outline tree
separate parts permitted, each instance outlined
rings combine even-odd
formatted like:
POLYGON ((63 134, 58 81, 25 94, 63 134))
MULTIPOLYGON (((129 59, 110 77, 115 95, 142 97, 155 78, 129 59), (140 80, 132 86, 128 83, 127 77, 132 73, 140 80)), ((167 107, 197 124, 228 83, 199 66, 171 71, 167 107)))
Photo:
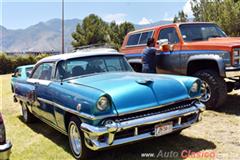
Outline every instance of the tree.
POLYGON ((73 40, 72 44, 74 48, 77 48, 83 45, 87 45, 96 44, 105 43, 110 41, 108 33, 108 25, 99 17, 93 14, 91 14, 85 18, 84 19, 82 23, 83 24, 78 24, 76 28, 76 31, 72 33, 73 40))
POLYGON ((125 36, 128 32, 135 30, 134 25, 128 22, 125 22, 119 25, 117 25, 114 21, 109 24, 105 22, 99 17, 93 14, 89 15, 90 16, 85 17, 82 23, 83 24, 78 24, 76 27, 76 31, 72 33, 73 40, 72 44, 75 49, 79 48, 81 46, 95 44, 107 44, 105 43, 112 45, 115 49, 119 49, 120 48, 125 36))
POLYGON ((228 35, 235 36, 239 36, 240 34, 240 1, 238 0, 192 0, 191 3, 193 13, 194 17, 194 21, 214 22, 218 24, 228 35))
POLYGON ((188 21, 188 17, 187 14, 185 14, 183 10, 181 11, 180 12, 179 10, 178 15, 175 16, 173 22, 173 23, 182 22, 187 22, 188 21))

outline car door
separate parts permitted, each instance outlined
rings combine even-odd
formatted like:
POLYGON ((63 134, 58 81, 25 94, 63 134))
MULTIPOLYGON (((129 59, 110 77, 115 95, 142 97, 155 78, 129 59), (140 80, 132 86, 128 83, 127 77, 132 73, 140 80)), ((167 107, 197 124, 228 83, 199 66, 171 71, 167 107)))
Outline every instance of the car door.
POLYGON ((51 87, 51 83, 52 83, 51 79, 53 70, 54 63, 52 62, 46 62, 48 63, 43 63, 39 64, 35 70, 34 70, 32 75, 31 78, 28 79, 28 82, 33 84, 34 86, 34 91, 35 100, 34 104, 32 108, 32 111, 40 117, 50 122, 55 124, 56 123, 54 113, 53 93, 54 93, 52 88, 51 87))
POLYGON ((162 51, 161 52, 157 54, 157 67, 161 72, 161 70, 165 73, 178 73, 180 70, 180 41, 175 27, 166 28, 162 28, 159 33, 158 40, 165 40, 167 39, 170 46, 172 46, 173 50, 171 51, 166 52, 162 51))

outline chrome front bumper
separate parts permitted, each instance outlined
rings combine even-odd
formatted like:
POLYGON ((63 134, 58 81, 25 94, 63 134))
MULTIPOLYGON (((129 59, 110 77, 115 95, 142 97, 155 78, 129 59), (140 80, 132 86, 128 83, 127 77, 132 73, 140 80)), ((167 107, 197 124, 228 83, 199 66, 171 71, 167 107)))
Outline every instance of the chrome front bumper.
POLYGON ((85 141, 86 146, 92 150, 97 150, 109 147, 136 141, 152 137, 156 137, 155 136, 153 132, 141 133, 138 132, 138 128, 142 126, 150 125, 159 123, 163 123, 167 121, 171 121, 173 119, 178 119, 177 123, 173 125, 173 132, 182 129, 189 127, 192 124, 197 122, 201 120, 201 116, 200 115, 205 109, 205 105, 199 102, 197 102, 190 107, 185 109, 177 110, 165 113, 154 115, 136 119, 120 122, 113 122, 104 126, 100 127, 93 126, 86 123, 82 123, 81 125, 81 129, 84 133, 85 141), (134 135, 129 137, 115 139, 115 135, 121 131, 127 130, 128 129, 134 129, 134 135), (190 115, 197 115, 193 117, 195 118, 183 123, 182 124, 181 119, 190 115), (104 141, 100 140, 101 135, 105 137, 104 141))
POLYGON ((10 156, 11 152, 12 145, 10 141, 7 141, 5 144, 1 145, 0 146, 0 160, 8 160, 10 156))
POLYGON ((227 78, 236 77, 240 77, 240 67, 227 67, 225 68, 226 76, 227 78))

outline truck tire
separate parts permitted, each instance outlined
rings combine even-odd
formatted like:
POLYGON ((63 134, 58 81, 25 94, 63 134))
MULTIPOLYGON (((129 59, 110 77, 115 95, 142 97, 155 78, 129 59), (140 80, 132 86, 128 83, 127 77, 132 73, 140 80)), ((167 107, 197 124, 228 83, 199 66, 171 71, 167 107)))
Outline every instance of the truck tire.
POLYGON ((22 113, 23 121, 26 123, 31 123, 35 121, 35 117, 34 116, 29 110, 26 103, 21 102, 20 104, 21 104, 22 113))
POLYGON ((200 70, 194 74, 194 76, 200 78, 202 81, 203 82, 202 87, 202 96, 200 100, 206 105, 207 109, 214 109, 218 108, 225 102, 227 95, 227 86, 223 78, 218 75, 215 71, 211 70, 200 70))
POLYGON ((85 146, 84 137, 84 136, 80 128, 81 123, 79 119, 75 117, 71 117, 68 124, 68 135, 70 148, 73 155, 75 159, 80 160, 87 160, 89 156, 91 151, 85 146))

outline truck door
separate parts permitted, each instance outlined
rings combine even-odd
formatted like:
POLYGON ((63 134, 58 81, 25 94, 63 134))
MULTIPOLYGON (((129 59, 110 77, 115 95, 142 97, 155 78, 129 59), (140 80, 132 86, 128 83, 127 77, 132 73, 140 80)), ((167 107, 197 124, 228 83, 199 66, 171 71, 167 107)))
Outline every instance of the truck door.
POLYGON ((157 66, 158 72, 163 73, 178 73, 180 69, 180 43, 178 35, 175 27, 170 27, 166 28, 162 28, 159 33, 158 38, 158 40, 168 40, 169 46, 173 49, 166 52, 161 51, 157 53, 157 66))
POLYGON ((32 76, 28 81, 32 83, 34 86, 35 101, 33 107, 32 106, 32 111, 40 117, 50 122, 55 124, 56 123, 54 113, 53 93, 53 91, 51 88, 51 81, 52 69, 54 65, 54 63, 50 62, 46 62, 48 63, 43 63, 39 65, 38 66, 34 71, 32 76))

